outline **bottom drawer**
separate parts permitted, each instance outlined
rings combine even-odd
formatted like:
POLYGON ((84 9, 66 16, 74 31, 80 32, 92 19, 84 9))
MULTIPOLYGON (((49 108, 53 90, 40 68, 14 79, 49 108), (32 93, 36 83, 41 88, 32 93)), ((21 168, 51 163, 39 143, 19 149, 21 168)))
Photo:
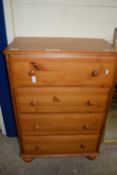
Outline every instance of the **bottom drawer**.
POLYGON ((87 135, 89 136, 81 135, 76 135, 72 136, 34 136, 24 137, 23 140, 23 153, 26 154, 32 154, 47 155, 68 154, 80 154, 95 153, 98 151, 99 135, 87 135))

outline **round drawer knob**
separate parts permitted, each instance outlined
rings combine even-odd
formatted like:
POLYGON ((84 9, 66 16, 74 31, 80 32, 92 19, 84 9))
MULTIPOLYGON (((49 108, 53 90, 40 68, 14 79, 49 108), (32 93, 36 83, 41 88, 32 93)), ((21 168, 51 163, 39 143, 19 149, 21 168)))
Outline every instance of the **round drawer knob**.
POLYGON ((84 131, 85 130, 88 130, 89 129, 89 125, 87 124, 83 126, 84 131))
POLYGON ((93 105, 92 104, 92 103, 89 99, 87 102, 88 107, 89 106, 93 105))
POLYGON ((35 151, 40 151, 40 146, 41 145, 37 144, 35 146, 35 151))
POLYGON ((30 102, 31 106, 38 106, 39 102, 38 104, 38 101, 34 101, 34 100, 30 102))
POLYGON ((93 70, 92 72, 92 76, 97 77, 99 74, 99 70, 95 69, 97 70, 93 70))
POLYGON ((38 131, 39 129, 39 125, 35 125, 33 129, 34 131, 38 131))
POLYGON ((80 147, 82 149, 86 149, 86 146, 83 144, 81 144, 80 147))
POLYGON ((28 74, 31 76, 35 76, 36 74, 35 70, 30 70, 28 74))

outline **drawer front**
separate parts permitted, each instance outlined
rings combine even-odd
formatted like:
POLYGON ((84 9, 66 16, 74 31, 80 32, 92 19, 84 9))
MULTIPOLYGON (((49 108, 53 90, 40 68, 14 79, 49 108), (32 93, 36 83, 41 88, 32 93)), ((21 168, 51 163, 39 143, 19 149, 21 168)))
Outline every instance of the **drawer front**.
POLYGON ((63 134, 61 135, 78 134, 100 134, 103 125, 104 117, 104 113, 98 113, 92 114, 86 113, 78 114, 74 114, 70 113, 72 114, 35 114, 37 115, 25 114, 19 115, 19 119, 20 127, 22 135, 30 135, 28 136, 35 135, 58 135, 63 134))
MULTIPOLYGON (((115 64, 114 57, 110 58, 100 58, 96 57, 90 58, 79 58, 79 56, 76 56, 76 58, 66 59, 68 58, 62 59, 64 58, 44 58, 39 58, 35 56, 29 57, 24 56, 20 56, 20 58, 17 56, 11 57, 14 57, 10 59, 11 63, 11 68, 12 72, 13 82, 15 86, 90 86, 107 87, 111 87, 112 82, 115 69, 115 64)), ((64 53, 62 56, 62 54, 59 56, 64 57, 64 53)))
POLYGON ((89 153, 93 153, 97 152, 97 149, 99 141, 99 135, 93 135, 85 136, 81 135, 77 135, 75 136, 36 136, 24 137, 23 140, 23 150, 24 154, 38 154, 43 155, 52 154, 56 155, 54 154, 80 154, 89 153))
POLYGON ((55 87, 57 88, 21 88, 16 90, 16 100, 17 108, 19 113, 49 113, 56 112, 60 113, 65 112, 104 112, 105 110, 108 98, 108 94, 107 94, 105 89, 100 89, 102 90, 95 88, 96 89, 76 88, 59 88, 55 87))

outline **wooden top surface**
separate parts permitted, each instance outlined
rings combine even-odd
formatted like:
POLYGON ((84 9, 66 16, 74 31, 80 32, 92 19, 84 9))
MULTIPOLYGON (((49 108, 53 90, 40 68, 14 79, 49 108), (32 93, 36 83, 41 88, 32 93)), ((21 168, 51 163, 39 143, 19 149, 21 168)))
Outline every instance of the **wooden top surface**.
POLYGON ((48 38, 28 37, 21 37, 14 39, 14 41, 5 49, 4 53, 7 54, 19 52, 22 53, 20 52, 26 53, 30 51, 30 52, 34 53, 34 51, 39 52, 60 52, 94 52, 111 53, 115 53, 115 49, 112 47, 113 46, 103 39, 85 38, 48 38))

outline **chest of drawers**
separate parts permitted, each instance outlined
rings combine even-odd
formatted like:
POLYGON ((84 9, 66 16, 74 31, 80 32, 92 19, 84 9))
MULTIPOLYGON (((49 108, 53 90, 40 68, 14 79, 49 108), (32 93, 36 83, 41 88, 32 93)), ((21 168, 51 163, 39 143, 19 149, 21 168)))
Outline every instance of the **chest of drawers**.
POLYGON ((29 161, 38 156, 52 156, 69 155, 76 156, 74 155, 86 156, 91 159, 95 159, 99 152, 99 148, 103 137, 107 114, 112 95, 116 74, 117 61, 116 60, 116 53, 109 43, 108 43, 102 39, 94 39, 50 38, 16 38, 5 50, 4 52, 6 56, 9 78, 17 126, 22 158, 26 161, 29 161))

